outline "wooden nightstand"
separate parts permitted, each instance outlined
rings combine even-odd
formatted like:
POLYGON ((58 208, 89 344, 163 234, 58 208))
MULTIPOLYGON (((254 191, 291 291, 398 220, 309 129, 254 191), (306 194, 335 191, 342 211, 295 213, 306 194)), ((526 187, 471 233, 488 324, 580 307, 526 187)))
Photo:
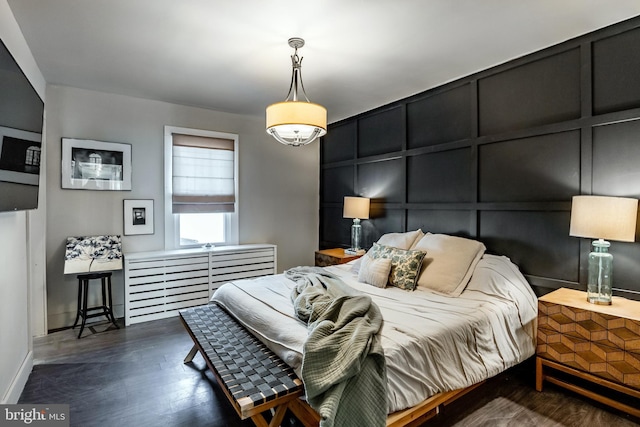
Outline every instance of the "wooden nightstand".
POLYGON ((633 301, 618 297, 613 297, 613 304, 609 306, 589 304, 586 300, 586 292, 562 288, 540 297, 538 304, 538 323, 536 369, 536 390, 541 391, 545 380, 640 418, 640 301, 633 301), (580 379, 631 397, 636 403, 627 404, 620 401, 587 388, 569 381, 580 379))
POLYGON ((353 255, 345 254, 344 249, 340 248, 333 249, 329 249, 319 250, 315 252, 315 266, 327 266, 339 264, 343 264, 356 259, 363 255, 353 255))

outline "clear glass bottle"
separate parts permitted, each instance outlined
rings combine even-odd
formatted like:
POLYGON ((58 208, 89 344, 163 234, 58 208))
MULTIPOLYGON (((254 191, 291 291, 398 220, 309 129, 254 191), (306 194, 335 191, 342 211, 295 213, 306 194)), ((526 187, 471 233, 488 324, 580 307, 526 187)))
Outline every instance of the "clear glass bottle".
POLYGON ((588 269, 587 300, 591 303, 603 305, 610 305, 612 302, 612 261, 613 257, 608 251, 610 243, 602 239, 592 241, 593 251, 589 254, 588 269))

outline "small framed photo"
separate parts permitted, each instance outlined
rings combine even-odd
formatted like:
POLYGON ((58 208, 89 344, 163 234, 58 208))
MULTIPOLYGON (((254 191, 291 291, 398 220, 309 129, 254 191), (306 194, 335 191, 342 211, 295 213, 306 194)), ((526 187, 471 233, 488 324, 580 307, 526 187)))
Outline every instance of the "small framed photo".
POLYGON ((62 138, 62 188, 73 189, 98 190, 111 190, 115 191, 126 190, 131 190, 131 145, 129 144, 79 139, 62 138))
POLYGON ((154 206, 154 199, 138 200, 124 199, 124 235, 154 234, 154 214, 153 210, 154 206))

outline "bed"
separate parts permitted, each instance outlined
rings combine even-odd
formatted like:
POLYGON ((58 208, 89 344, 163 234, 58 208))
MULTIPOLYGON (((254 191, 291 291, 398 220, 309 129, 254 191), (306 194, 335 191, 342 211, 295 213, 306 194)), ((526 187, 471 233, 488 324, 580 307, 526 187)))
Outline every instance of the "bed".
MULTIPOLYGON (((484 246, 479 242, 452 236, 425 234, 419 230, 408 233, 391 233, 382 237, 362 259, 337 266, 323 267, 324 271, 340 279, 356 292, 370 296, 381 312, 383 321, 380 337, 386 363, 388 414, 395 414, 418 407, 436 396, 467 389, 531 357, 535 351, 537 303, 535 295, 517 267, 507 257, 485 254, 484 246), (426 253, 411 277, 411 272, 385 261, 381 272, 369 266, 376 260, 397 260, 396 254, 416 256, 416 252, 426 253), (391 285, 394 276, 401 281, 409 276, 415 285, 413 290, 391 285), (389 275, 382 288, 376 286, 372 271, 384 276, 385 272, 389 275)), ((295 371, 299 378, 303 357, 303 347, 308 334, 307 325, 296 318, 291 296, 296 283, 283 274, 227 283, 218 289, 212 298, 295 371)))

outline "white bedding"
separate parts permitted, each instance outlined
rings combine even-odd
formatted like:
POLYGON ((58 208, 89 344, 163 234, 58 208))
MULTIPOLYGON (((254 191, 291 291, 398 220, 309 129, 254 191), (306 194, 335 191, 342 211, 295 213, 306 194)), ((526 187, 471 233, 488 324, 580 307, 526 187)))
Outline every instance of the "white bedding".
MULTIPOLYGON (((530 287, 515 265, 505 257, 486 255, 478 264, 467 287, 459 297, 444 297, 419 287, 413 292, 391 287, 381 289, 357 281, 357 275, 351 272, 351 263, 326 268, 343 279, 348 285, 371 296, 382 312, 383 318, 382 341, 387 367, 390 413, 413 406, 437 393, 466 387, 493 376, 533 355, 535 350, 537 300, 530 287)), ((303 345, 307 335, 307 326, 295 317, 290 296, 294 283, 281 274, 227 283, 216 291, 212 298, 221 304, 300 375, 303 345)))

